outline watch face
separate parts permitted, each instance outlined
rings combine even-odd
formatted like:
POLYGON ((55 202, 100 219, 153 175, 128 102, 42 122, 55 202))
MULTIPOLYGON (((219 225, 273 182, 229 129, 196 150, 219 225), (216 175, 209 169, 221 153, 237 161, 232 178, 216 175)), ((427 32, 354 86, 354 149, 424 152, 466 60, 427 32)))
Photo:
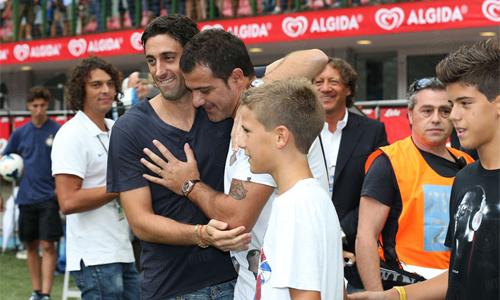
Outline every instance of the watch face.
POLYGON ((182 187, 182 191, 185 195, 188 191, 189 193, 189 189, 191 185, 191 181, 187 180, 186 180, 183 185, 182 187))

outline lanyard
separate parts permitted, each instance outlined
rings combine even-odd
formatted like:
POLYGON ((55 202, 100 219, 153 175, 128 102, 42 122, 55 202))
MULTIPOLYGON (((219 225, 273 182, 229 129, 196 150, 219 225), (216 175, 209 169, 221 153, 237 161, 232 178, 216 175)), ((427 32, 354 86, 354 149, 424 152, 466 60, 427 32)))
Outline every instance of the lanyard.
POLYGON ((105 150, 106 154, 108 154, 108 150, 101 139, 99 135, 97 135, 97 137, 103 149, 105 150))

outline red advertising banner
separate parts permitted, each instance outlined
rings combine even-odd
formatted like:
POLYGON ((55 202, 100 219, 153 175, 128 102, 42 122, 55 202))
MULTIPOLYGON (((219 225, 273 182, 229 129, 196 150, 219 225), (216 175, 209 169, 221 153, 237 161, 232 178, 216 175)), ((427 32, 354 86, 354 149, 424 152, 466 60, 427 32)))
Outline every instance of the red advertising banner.
POLYGON ((59 116, 51 116, 50 118, 56 122, 60 125, 62 126, 63 125, 73 117, 72 115, 61 115, 59 116))
POLYGON ((380 108, 380 121, 384 123, 389 143, 392 143, 396 141, 404 138, 411 135, 411 131, 408 120, 407 115, 407 108, 380 108))
MULTIPOLYGON (((12 117, 4 116, 0 118, 0 148, 2 144, 1 139, 8 141, 10 137, 11 133, 11 121, 12 123, 13 131, 26 124, 31 120, 29 116, 22 116, 12 117)), ((62 125, 72 118, 72 115, 61 115, 59 116, 50 116, 50 118, 59 124, 62 125)))
MULTIPOLYGON (((246 44, 269 43, 300 40, 331 39, 342 37, 362 36, 414 32, 494 26, 500 25, 500 0, 444 0, 393 4, 341 9, 326 10, 215 21, 199 23, 199 29, 220 28, 238 35, 246 44)), ((137 54, 143 52, 140 40, 142 30, 121 31, 27 42, 0 44, 0 64, 18 64, 77 59, 92 55, 107 56, 137 54)))
POLYGON ((0 139, 8 140, 10 136, 10 121, 9 117, 5 116, 4 117, 0 117, 0 139))
POLYGON ((30 121, 30 117, 17 116, 19 117, 13 117, 13 130, 15 130, 22 126, 26 124, 30 121))

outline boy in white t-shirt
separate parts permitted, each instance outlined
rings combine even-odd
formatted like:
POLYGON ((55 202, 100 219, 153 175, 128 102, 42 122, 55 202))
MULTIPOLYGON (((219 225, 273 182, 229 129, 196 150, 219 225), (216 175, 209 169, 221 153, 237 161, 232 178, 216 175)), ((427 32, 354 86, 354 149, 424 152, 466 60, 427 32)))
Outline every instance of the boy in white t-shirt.
POLYGON ((244 93, 241 102, 241 121, 242 133, 238 141, 239 146, 246 150, 253 173, 270 173, 276 181, 279 195, 272 204, 271 215, 261 251, 255 299, 342 299, 344 294, 343 281, 343 266, 340 227, 336 212, 328 194, 313 177, 308 164, 307 155, 309 148, 322 129, 324 122, 324 111, 312 86, 306 80, 296 79, 288 79, 253 88, 244 93))

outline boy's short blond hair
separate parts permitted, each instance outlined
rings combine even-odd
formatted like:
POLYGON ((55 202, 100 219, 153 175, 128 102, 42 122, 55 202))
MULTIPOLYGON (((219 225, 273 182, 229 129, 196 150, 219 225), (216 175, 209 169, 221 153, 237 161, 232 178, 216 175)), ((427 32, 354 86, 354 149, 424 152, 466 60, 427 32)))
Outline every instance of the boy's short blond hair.
POLYGON ((265 127, 266 131, 272 130, 276 127, 281 125, 287 127, 292 133, 294 137, 296 148, 302 153, 307 154, 312 144, 323 128, 325 120, 323 107, 319 100, 315 89, 307 79, 287 79, 285 80, 275 81, 258 87, 252 88, 243 93, 241 100, 241 105, 247 107, 254 112, 258 121, 265 127))

